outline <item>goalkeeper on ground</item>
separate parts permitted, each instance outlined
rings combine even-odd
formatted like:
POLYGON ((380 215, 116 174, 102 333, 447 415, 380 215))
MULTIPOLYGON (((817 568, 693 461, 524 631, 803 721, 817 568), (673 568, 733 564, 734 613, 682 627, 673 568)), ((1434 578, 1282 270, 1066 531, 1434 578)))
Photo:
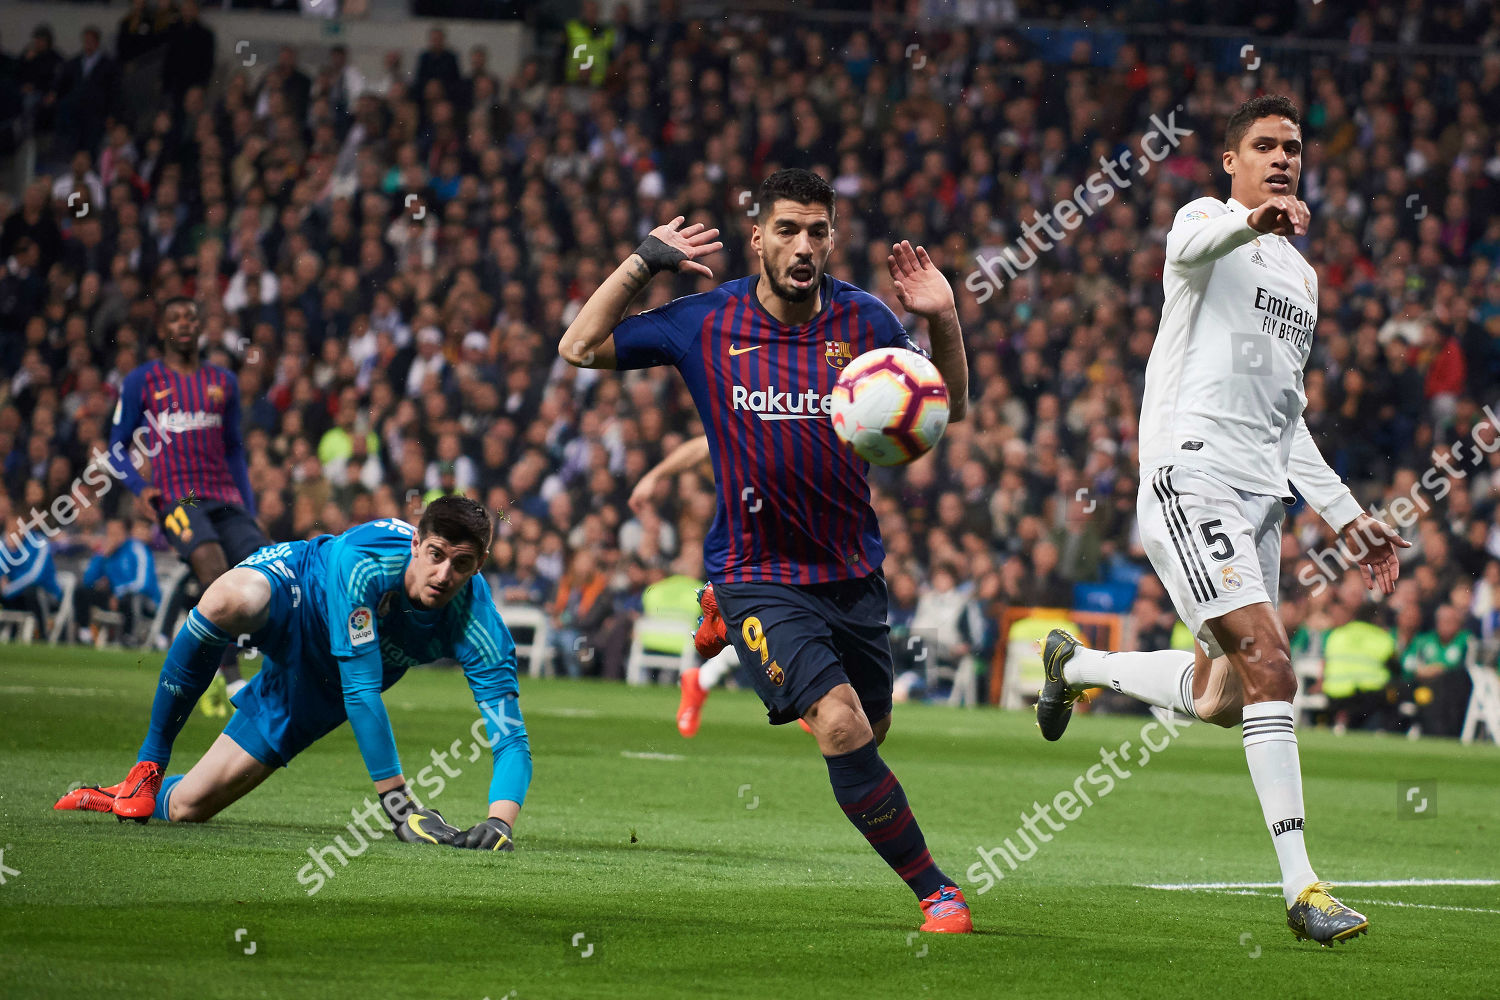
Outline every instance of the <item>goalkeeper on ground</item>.
POLYGON ((84 787, 66 794, 54 808, 112 812, 120 819, 202 822, 218 814, 347 718, 383 806, 401 840, 496 850, 511 849, 511 832, 529 785, 533 764, 519 705, 513 641, 479 572, 487 555, 493 525, 483 506, 452 495, 429 504, 417 528, 398 520, 377 520, 341 534, 265 547, 212 583, 175 638, 160 675, 147 734, 136 764, 123 782, 106 788, 84 787), (466 831, 448 825, 435 810, 420 807, 409 793, 381 694, 411 667, 445 658, 457 659, 478 704, 494 759, 487 817, 466 831), (213 676, 227 644, 258 647, 265 655, 264 667, 234 699, 237 712, 210 749, 186 775, 163 778, 173 741, 213 676))

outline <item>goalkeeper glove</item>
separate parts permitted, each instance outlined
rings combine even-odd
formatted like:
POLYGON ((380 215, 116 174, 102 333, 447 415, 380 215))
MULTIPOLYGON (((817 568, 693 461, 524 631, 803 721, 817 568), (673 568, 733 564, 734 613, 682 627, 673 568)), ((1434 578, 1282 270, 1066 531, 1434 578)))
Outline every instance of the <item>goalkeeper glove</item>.
POLYGON ((446 822, 435 809, 420 808, 411 800, 407 787, 403 785, 380 794, 381 805, 390 819, 399 840, 406 843, 420 843, 449 844, 460 831, 446 822))
POLYGON ((457 834, 451 842, 452 846, 479 850, 500 851, 514 851, 511 826, 499 818, 491 817, 457 834))

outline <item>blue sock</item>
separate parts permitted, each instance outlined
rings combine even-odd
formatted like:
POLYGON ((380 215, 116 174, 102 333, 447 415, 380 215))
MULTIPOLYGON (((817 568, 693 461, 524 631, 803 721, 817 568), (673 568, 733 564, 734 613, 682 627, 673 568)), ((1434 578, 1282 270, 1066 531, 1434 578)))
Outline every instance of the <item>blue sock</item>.
POLYGON ((152 708, 149 729, 138 755, 140 761, 155 761, 165 767, 170 759, 172 745, 196 703, 211 683, 230 637, 194 608, 172 643, 161 672, 152 708))
POLYGON ((945 886, 956 885, 934 863, 908 804, 903 788, 878 753, 873 740, 864 746, 845 754, 825 757, 835 797, 850 820, 887 864, 904 880, 921 900, 945 886))
POLYGON ((163 779, 157 795, 152 818, 166 821, 170 821, 169 808, 170 795, 175 788, 183 779, 185 775, 173 775, 163 779))

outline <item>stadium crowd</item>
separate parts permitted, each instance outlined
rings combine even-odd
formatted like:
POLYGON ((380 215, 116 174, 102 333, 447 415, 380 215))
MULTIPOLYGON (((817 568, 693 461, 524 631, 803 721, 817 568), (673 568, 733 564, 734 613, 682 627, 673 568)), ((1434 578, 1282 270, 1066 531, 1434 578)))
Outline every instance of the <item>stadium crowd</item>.
MULTIPOLYGON (((1321 278, 1316 344, 1306 377, 1307 423, 1333 467, 1412 539, 1396 594, 1379 604, 1319 553, 1333 537, 1305 504, 1290 510, 1281 577, 1283 609, 1297 648, 1341 653, 1347 625, 1370 624, 1389 639, 1330 662, 1323 682, 1335 723, 1455 732, 1467 694, 1466 642, 1493 664, 1500 627, 1500 107, 1500 54, 1427 57, 1370 53, 1376 43, 1495 39, 1494 4, 1360 15, 1325 30, 1349 49, 1284 73, 1272 57, 1225 68, 1221 55, 1179 37, 1073 32, 1071 42, 1014 27, 785 25, 603 22, 591 3, 566 31, 591 45, 588 66, 561 45, 501 80, 481 47, 458 52, 437 28, 414 66, 392 52, 377 77, 360 74, 339 45, 311 57, 287 47, 263 71, 213 65, 214 39, 191 3, 134 2, 109 51, 96 29, 65 59, 42 28, 19 56, 0 52, 0 84, 38 144, 40 176, 20 193, 0 195, 0 506, 11 551, 15 518, 68 492, 107 432, 120 379, 156 352, 155 303, 182 294, 198 301, 210 360, 239 372, 250 475, 262 524, 275 541, 334 532, 375 516, 412 516, 425 497, 464 490, 500 514, 490 574, 502 601, 535 605, 600 649, 618 649, 650 583, 672 573, 697 578, 715 494, 707 468, 632 491, 662 455, 699 431, 676 372, 579 372, 556 358, 557 338, 598 282, 657 224, 679 214, 724 230, 712 280, 658 277, 638 307, 708 288, 753 266, 747 214, 759 179, 779 165, 809 165, 830 178, 840 196, 830 273, 874 291, 924 340, 920 322, 903 314, 883 264, 892 239, 926 244, 954 284, 971 359, 973 408, 929 458, 871 476, 886 545, 894 634, 930 630, 945 656, 990 660, 1007 607, 1073 607, 1076 585, 1109 584, 1142 649, 1170 643, 1175 616, 1135 539, 1137 407, 1158 318, 1165 232, 1184 201, 1228 191, 1218 161, 1225 117, 1255 92, 1285 92, 1303 107, 1307 145, 1301 191, 1314 220, 1301 248, 1321 278), (1066 200, 1107 160, 1141 149, 1153 130, 1173 148, 1091 202, 1088 218, 1044 250, 1022 248, 1022 225, 1066 200), (111 98, 110 82, 147 44, 180 45, 195 38, 192 60, 167 59, 159 110, 134 115, 111 98)), ((96 499, 48 540, 46 556, 77 564, 151 533, 131 527, 128 491, 93 489, 96 499)), ((576 644, 558 649, 570 670, 621 676, 621 656, 578 659, 576 644)), ((5 604, 19 606, 18 575, 7 555, 5 604)))

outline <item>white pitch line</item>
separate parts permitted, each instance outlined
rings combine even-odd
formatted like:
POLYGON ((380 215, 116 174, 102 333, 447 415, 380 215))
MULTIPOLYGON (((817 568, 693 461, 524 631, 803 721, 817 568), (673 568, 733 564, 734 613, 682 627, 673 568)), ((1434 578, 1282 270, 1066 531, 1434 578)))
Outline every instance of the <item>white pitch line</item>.
POLYGON ((1366 905, 1370 904, 1410 908, 1419 908, 1459 912, 1500 914, 1500 909, 1494 909, 1463 907, 1432 904, 1422 904, 1391 900, 1356 899, 1351 901, 1366 905))
POLYGON ((50 686, 42 687, 27 685, 0 686, 0 694, 13 694, 18 695, 43 693, 54 696, 68 696, 95 697, 122 694, 119 690, 111 689, 81 688, 50 686))
MULTIPOLYGON (((1137 885, 1136 889, 1166 889, 1170 891, 1217 892, 1224 895, 1277 897, 1281 892, 1253 892, 1257 889, 1281 889, 1281 882, 1201 882, 1178 885, 1137 885)), ((1500 885, 1499 879, 1387 879, 1380 882, 1339 882, 1340 888, 1345 886, 1390 889, 1402 886, 1489 886, 1500 885)), ((1350 903, 1358 903, 1362 906, 1396 906, 1414 910, 1445 910, 1450 913, 1493 913, 1500 916, 1500 910, 1489 910, 1484 907, 1462 906, 1441 906, 1435 903, 1407 903, 1403 900, 1357 900, 1350 898, 1350 903)))
POLYGON ((633 759, 665 761, 681 761, 686 759, 683 755, 657 752, 645 752, 621 751, 622 756, 633 759))
MULTIPOLYGON (((1500 879, 1402 879, 1363 881, 1341 880, 1336 883, 1339 887, 1383 887, 1442 886, 1489 886, 1500 885, 1500 879)), ((1139 884, 1135 887, 1174 891, 1203 891, 1233 889, 1250 889, 1281 888, 1281 882, 1218 882, 1214 883, 1147 884, 1139 884)))
MULTIPOLYGON (((1494 909, 1416 903, 1394 900, 1381 900, 1358 898, 1347 898, 1347 902, 1365 905, 1391 906, 1406 908, 1419 908, 1452 912, 1483 913, 1500 915, 1500 910, 1494 909)), ((1268 897, 1280 897, 1280 892, 1258 892, 1247 888, 1241 889, 1207 888, 1201 886, 1181 887, 1151 886, 1137 885, 1144 888, 1186 888, 1229 895, 1268 897)), ((1404 884, 1493 884, 1486 880, 1410 880, 1404 884)), ((1255 883, 1262 888, 1280 888, 1279 884, 1263 883, 1255 883)), ((1341 883, 1341 885, 1354 885, 1357 883, 1341 883)))

